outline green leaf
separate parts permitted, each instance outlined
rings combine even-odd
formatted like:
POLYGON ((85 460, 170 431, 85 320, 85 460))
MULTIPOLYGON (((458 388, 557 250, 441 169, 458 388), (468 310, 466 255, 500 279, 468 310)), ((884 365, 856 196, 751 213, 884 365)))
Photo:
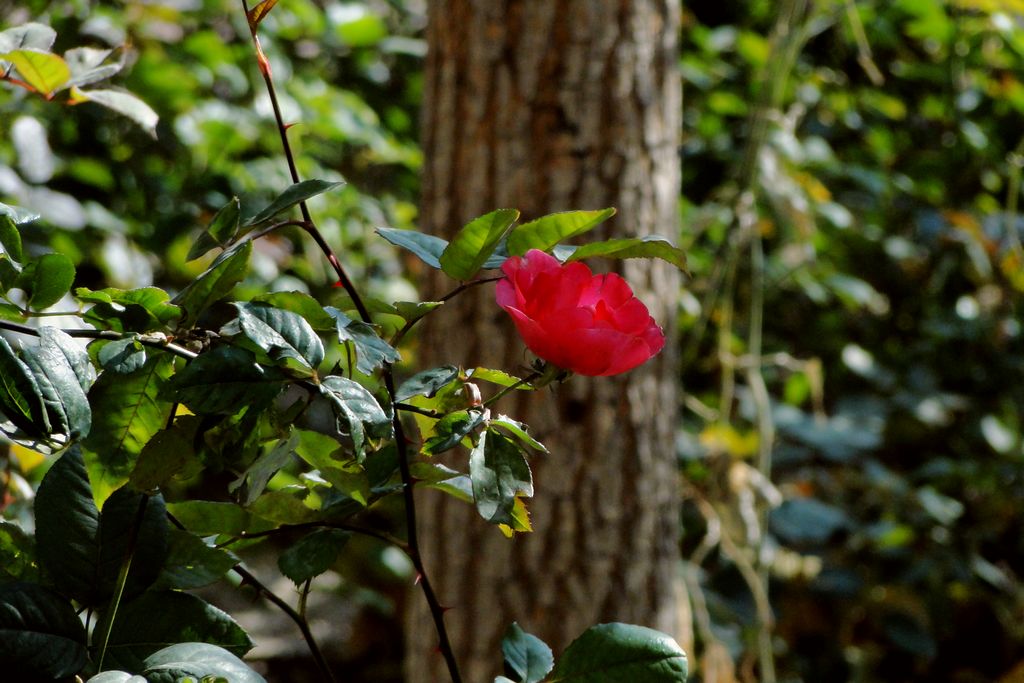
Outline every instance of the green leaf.
POLYGON ((97 457, 90 462, 93 476, 101 476, 116 486, 123 484, 131 473, 143 448, 166 424, 172 409, 171 403, 158 397, 173 370, 173 360, 166 354, 161 353, 150 357, 142 367, 128 374, 103 372, 89 392, 89 400, 94 409, 92 429, 83 444, 97 457))
POLYGON ((296 183, 287 189, 268 206, 254 216, 245 220, 242 224, 243 227, 255 226, 269 221, 286 210, 310 198, 341 186, 344 182, 333 182, 316 179, 312 179, 296 183))
POLYGON ((670 636, 646 627, 616 623, 593 626, 570 644, 559 660, 549 681, 555 683, 574 681, 589 683, 617 683, 623 681, 634 683, 685 683, 688 673, 687 655, 670 636))
MULTIPOLYGON (((109 665, 128 671, 143 671, 153 664, 142 661, 164 647, 184 642, 199 641, 222 647, 239 657, 253 647, 250 638, 229 615, 192 594, 173 591, 150 591, 120 607, 114 620, 106 652, 109 665)), ((106 625, 105 618, 97 628, 101 631, 106 625)))
POLYGON ((546 453, 548 452, 545 446, 528 434, 528 428, 524 423, 516 421, 504 415, 499 415, 498 417, 489 421, 489 426, 499 428, 507 432, 518 440, 524 445, 530 448, 546 453))
POLYGON ((351 459, 347 459, 344 452, 333 438, 315 432, 303 431, 296 452, 305 461, 319 472, 320 476, 339 492, 357 502, 363 508, 369 504, 372 491, 370 477, 365 469, 351 459))
POLYGON ((40 565, 49 575, 62 592, 83 604, 94 604, 98 602, 96 564, 99 553, 99 512, 93 498, 89 480, 81 453, 77 447, 72 447, 53 464, 42 480, 34 503, 37 551, 40 565))
POLYGON ((319 337, 303 317, 296 313, 276 308, 264 303, 232 302, 238 312, 238 318, 224 326, 221 331, 221 335, 230 336, 244 335, 275 362, 293 358, 298 364, 291 364, 290 367, 303 367, 314 373, 324 358, 324 347, 319 337))
POLYGON ((162 649, 146 658, 144 671, 145 679, 150 683, 182 683, 183 677, 205 681, 227 681, 231 683, 267 683, 264 679, 247 666, 241 659, 223 648, 203 643, 188 642, 173 645, 162 649))
POLYGON ((250 511, 261 518, 282 524, 304 524, 320 519, 322 513, 308 506, 304 501, 308 496, 309 490, 302 486, 295 485, 286 487, 273 491, 266 492, 256 499, 249 507, 250 511))
POLYGON ((292 461, 299 441, 298 433, 291 433, 288 438, 282 438, 271 448, 252 463, 240 477, 228 486, 229 492, 234 493, 244 484, 244 491, 239 500, 244 505, 249 505, 262 494, 271 478, 283 467, 292 461))
POLYGON ((481 380, 504 387, 510 387, 515 386, 520 390, 533 390, 534 387, 527 383, 523 383, 521 378, 511 375, 502 371, 493 369, 479 367, 472 370, 467 373, 472 380, 481 380))
POLYGON ((470 409, 452 412, 439 419, 433 427, 433 435, 424 442, 421 452, 429 455, 435 455, 455 447, 469 434, 484 421, 485 411, 477 409, 470 409))
POLYGON ((512 513, 516 497, 520 495, 533 496, 532 476, 522 450, 513 442, 499 432, 488 430, 481 434, 478 444, 470 454, 469 467, 475 504, 482 517, 490 523, 511 525, 515 523, 512 513))
POLYGON ((594 257, 600 257, 620 259, 635 258, 658 258, 672 264, 682 271, 686 271, 686 259, 685 252, 675 247, 667 240, 660 236, 648 236, 643 238, 623 238, 591 243, 575 248, 565 262, 572 262, 594 257))
POLYGON ((15 222, 11 217, 0 212, 0 245, 11 260, 18 263, 22 262, 24 257, 22 244, 20 233, 17 228, 15 222))
POLYGON ((0 586, 0 660, 5 681, 41 681, 65 679, 78 673, 87 662, 86 632, 71 603, 51 590, 35 584, 18 582, 0 586))
POLYGON ((198 536, 187 531, 171 528, 168 537, 169 545, 167 559, 154 587, 161 588, 194 589, 215 583, 240 561, 234 554, 224 549, 210 546, 198 536))
POLYGON ((465 503, 472 503, 474 499, 471 480, 469 476, 464 474, 457 474, 454 476, 440 480, 423 484, 428 488, 436 489, 454 497, 459 500, 465 503))
POLYGON ((71 440, 89 434, 92 421, 92 414, 86 391, 91 370, 87 356, 66 333, 51 327, 42 327, 39 331, 39 344, 24 348, 23 361, 32 371, 40 394, 46 407, 51 429, 68 435, 71 440), (76 371, 90 374, 81 379, 76 371))
POLYGON ((48 51, 35 48, 22 48, 0 54, 0 58, 13 64, 22 80, 45 97, 49 98, 70 80, 71 72, 66 62, 59 56, 48 51))
POLYGON ((116 671, 108 670, 91 677, 85 683, 147 683, 146 679, 141 676, 134 675, 130 673, 122 671, 116 671))
POLYGON ((513 209, 499 209, 473 220, 461 229, 447 245, 439 258, 439 264, 444 272, 455 280, 465 281, 471 279, 480 269, 494 251, 498 244, 518 218, 519 212, 513 209))
POLYGON ((209 268, 175 297, 172 301, 182 307, 185 312, 184 322, 194 325, 200 314, 231 291, 244 277, 248 269, 248 262, 252 249, 252 241, 245 241, 221 253, 209 268))
POLYGON ((459 369, 454 366, 442 366, 417 373, 401 384, 395 394, 395 401, 400 402, 416 396, 433 397, 440 389, 459 377, 459 369))
POLYGON ((409 251, 418 257, 429 266, 437 269, 441 269, 440 258, 448 244, 446 240, 412 230, 406 230, 380 227, 376 230, 384 239, 393 244, 409 251))
POLYGON ((275 528, 274 524, 253 514, 234 503, 197 500, 166 504, 168 509, 182 525, 192 532, 201 536, 214 535, 238 536, 244 532, 257 532, 275 528))
POLYGON ((45 438, 50 433, 50 426, 46 408, 39 387, 31 370, 14 352, 4 339, 0 336, 0 409, 12 426, 2 430, 9 436, 13 436, 15 427, 31 437, 45 438))
POLYGON ((513 622, 506 631, 502 643, 502 650, 506 667, 506 673, 515 676, 520 683, 540 683, 553 668, 554 660, 551 649, 537 637, 525 632, 517 623, 513 622))
POLYGON ((356 352, 356 367, 359 372, 367 375, 371 374, 375 368, 380 367, 385 363, 394 363, 400 360, 398 352, 383 340, 369 324, 358 320, 353 320, 336 308, 326 306, 325 310, 336 322, 336 329, 341 343, 352 342, 356 352))
POLYGON ((509 235, 507 241, 507 248, 510 255, 521 256, 531 249, 537 249, 547 252, 560 242, 579 235, 592 229, 615 214, 614 207, 596 211, 572 211, 550 214, 533 221, 516 226, 509 235))
POLYGON ((39 214, 23 208, 12 206, 0 202, 0 215, 8 217, 12 220, 15 225, 18 225, 34 221, 40 218, 39 214))
MULTIPOLYGON (((109 497, 101 513, 97 510, 83 459, 77 448, 72 447, 52 466, 41 483, 35 504, 37 550, 40 564, 60 590, 83 605, 92 606, 102 605, 113 595, 121 566, 127 553, 132 528, 137 522, 142 496, 122 488, 109 497)), ((167 552, 167 522, 162 496, 152 496, 147 500, 125 589, 127 595, 137 594, 153 583, 162 566, 167 552)))
POLYGON ((76 102, 89 101, 97 103, 130 119, 138 125, 153 138, 156 139, 156 127, 160 116, 145 102, 131 93, 119 90, 105 89, 81 90, 76 87, 72 87, 72 100, 76 102))
POLYGON ((129 550, 132 530, 136 524, 140 524, 129 571, 124 588, 123 599, 130 599, 141 593, 154 583, 164 564, 168 550, 168 525, 164 501, 161 495, 145 496, 124 487, 114 492, 104 503, 100 517, 99 538, 99 554, 96 561, 97 573, 97 597, 104 602, 114 595, 120 570, 129 550), (145 507, 139 523, 139 512, 144 500, 145 507))
POLYGON ((182 316, 182 308, 169 302, 169 295, 163 290, 156 287, 144 287, 130 290, 111 288, 96 290, 81 288, 75 289, 75 295, 82 303, 91 303, 96 304, 86 312, 84 319, 98 329, 110 329, 121 332, 134 332, 143 333, 165 329, 182 316))
POLYGON ((71 79, 64 87, 89 85, 106 79, 118 73, 124 66, 126 62, 126 53, 123 49, 117 61, 107 62, 107 58, 114 53, 114 49, 101 49, 86 47, 80 47, 67 50, 64 54, 64 59, 71 72, 71 79))
POLYGON ((247 11, 247 16, 251 30, 255 33, 256 29, 262 21, 276 5, 278 0, 262 0, 247 11))
POLYGON ((209 226, 197 239, 186 256, 186 261, 191 261, 202 256, 215 247, 226 248, 232 241, 238 233, 240 221, 240 202, 237 195, 221 208, 214 217, 209 226))
MULTIPOLYGON (((5 293, 17 285, 19 279, 23 269, 16 263, 5 253, 0 253, 0 293, 5 293)), ((11 304, 2 304, 6 307, 9 307, 13 316, 12 320, 19 322, 24 320, 20 308, 11 304)))
POLYGON ((56 32, 49 26, 34 22, 29 22, 0 32, 0 53, 4 53, 21 48, 32 48, 45 51, 50 49, 56 40, 56 32))
POLYGON ((163 397, 183 403, 196 414, 237 413, 242 407, 271 400, 281 391, 286 377, 280 369, 258 365, 250 352, 236 347, 220 346, 199 356, 180 371, 168 382, 163 397))
POLYGON ((319 387, 322 395, 329 400, 335 412, 339 430, 346 430, 353 442, 353 446, 357 454, 361 452, 367 432, 372 436, 383 436, 389 433, 391 426, 391 421, 370 392, 357 382, 340 376, 329 376, 323 380, 319 387))
POLYGON ((97 357, 99 363, 103 369, 117 374, 129 374, 138 370, 144 365, 147 359, 145 348, 136 337, 128 337, 123 339, 106 342, 104 339, 97 343, 101 345, 97 357))
POLYGON ((129 481, 136 490, 149 491, 165 486, 171 479, 185 470, 196 459, 193 444, 178 427, 179 419, 174 428, 159 431, 146 442, 138 456, 135 466, 130 475, 129 481))
POLYGON ((290 291, 286 292, 273 292, 256 296, 253 301, 265 303, 276 308, 292 312, 304 318, 314 330, 323 331, 334 330, 336 325, 335 321, 314 298, 308 294, 297 291, 290 291))
POLYGON ((443 305, 445 302, 434 301, 416 302, 398 301, 394 303, 395 312, 408 323, 416 321, 422 318, 429 313, 443 305))
POLYGON ((351 532, 337 529, 319 529, 305 536, 285 550, 278 558, 278 565, 282 573, 298 585, 325 572, 334 564, 343 548, 351 536, 351 532))
POLYGON ((75 266, 66 255, 58 253, 49 253, 26 265, 18 280, 18 284, 28 295, 28 307, 39 310, 47 308, 58 302, 70 289, 75 277, 75 266))
POLYGON ((15 523, 0 520, 0 584, 15 581, 37 581, 39 573, 34 538, 15 523))

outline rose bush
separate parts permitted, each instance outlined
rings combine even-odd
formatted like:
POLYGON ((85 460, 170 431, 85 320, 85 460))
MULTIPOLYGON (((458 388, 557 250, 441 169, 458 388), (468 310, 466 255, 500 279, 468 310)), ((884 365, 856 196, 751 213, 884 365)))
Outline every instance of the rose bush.
POLYGON ((575 262, 564 265, 547 253, 534 249, 522 257, 509 257, 502 266, 505 278, 497 283, 496 302, 511 315, 527 347, 540 358, 565 370, 588 376, 607 376, 623 373, 643 363, 658 353, 665 344, 664 334, 625 280, 615 273, 596 275, 583 263, 575 262))

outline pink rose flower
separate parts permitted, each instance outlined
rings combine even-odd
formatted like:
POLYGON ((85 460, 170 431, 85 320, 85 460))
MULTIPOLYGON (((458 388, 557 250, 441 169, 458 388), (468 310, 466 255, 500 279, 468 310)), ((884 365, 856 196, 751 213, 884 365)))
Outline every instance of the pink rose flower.
POLYGON ((563 369, 587 376, 607 376, 622 373, 640 365, 658 353, 664 346, 665 338, 644 304, 635 297, 629 285, 617 274, 594 275, 584 263, 575 262, 564 265, 551 255, 538 250, 531 250, 523 257, 509 257, 501 267, 506 277, 497 283, 496 302, 510 314, 527 347, 540 358, 563 369))

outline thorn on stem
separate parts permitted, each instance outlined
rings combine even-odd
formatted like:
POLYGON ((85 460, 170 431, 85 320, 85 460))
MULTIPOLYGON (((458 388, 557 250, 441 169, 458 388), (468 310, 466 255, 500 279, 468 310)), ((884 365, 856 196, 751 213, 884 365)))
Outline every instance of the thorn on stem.
POLYGON ((271 67, 269 62, 264 54, 261 49, 257 53, 257 59, 259 68, 262 74, 269 78, 272 74, 271 73, 271 67))
POLYGON ((422 579, 422 574, 421 572, 417 572, 415 577, 414 580, 414 585, 419 585, 422 579))

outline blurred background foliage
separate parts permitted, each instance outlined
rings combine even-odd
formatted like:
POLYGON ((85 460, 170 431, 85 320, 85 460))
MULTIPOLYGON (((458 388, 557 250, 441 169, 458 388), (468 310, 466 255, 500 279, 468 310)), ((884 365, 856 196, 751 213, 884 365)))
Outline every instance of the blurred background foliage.
MULTIPOLYGON (((697 679, 813 681, 1020 681, 1024 675, 1024 546, 1020 508, 1024 495, 1022 298, 1024 275, 1018 208, 1024 149, 1024 4, 1016 0, 694 0, 684 4, 681 64, 685 87, 680 243, 689 253, 692 274, 680 310, 685 398, 678 440, 684 507, 684 566, 697 679)), ((96 105, 60 106, 13 87, 0 87, 0 201, 33 209, 44 215, 24 235, 32 250, 65 252, 78 264, 77 286, 183 286, 207 265, 184 258, 197 233, 232 195, 256 208, 290 184, 239 6, 218 0, 167 0, 123 3, 0 1, 3 28, 35 19, 58 30, 57 48, 129 45, 129 68, 116 81, 148 102, 161 116, 157 139, 96 105)), ((260 32, 276 77, 303 178, 346 179, 345 189, 317 198, 312 206, 322 230, 362 285, 386 299, 410 297, 404 266, 371 228, 415 224, 420 156, 417 146, 424 12, 422 1, 286 0, 265 19, 260 32)), ((370 680, 399 680, 398 613, 408 570, 379 544, 352 544, 325 590, 343 593, 353 608, 331 654, 370 680)), ((248 289, 308 290, 323 301, 339 295, 312 244, 286 233, 258 241, 248 289)), ((29 520, 36 460, 8 458, 4 517, 29 520)))

